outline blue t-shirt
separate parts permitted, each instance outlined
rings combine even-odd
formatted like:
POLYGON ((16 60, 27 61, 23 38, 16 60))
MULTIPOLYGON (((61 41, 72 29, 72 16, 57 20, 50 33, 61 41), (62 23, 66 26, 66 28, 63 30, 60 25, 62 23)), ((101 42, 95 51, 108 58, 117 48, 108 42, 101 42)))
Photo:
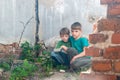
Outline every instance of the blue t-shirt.
POLYGON ((83 52, 84 47, 90 46, 89 45, 89 43, 87 38, 83 37, 81 37, 76 40, 71 36, 70 35, 70 40, 72 47, 76 49, 78 52, 79 53, 83 52))

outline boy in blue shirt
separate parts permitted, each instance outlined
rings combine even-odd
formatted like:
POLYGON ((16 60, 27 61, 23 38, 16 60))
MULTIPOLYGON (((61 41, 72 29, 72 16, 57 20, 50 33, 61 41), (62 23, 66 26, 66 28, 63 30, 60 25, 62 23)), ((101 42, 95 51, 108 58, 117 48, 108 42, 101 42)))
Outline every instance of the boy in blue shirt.
POLYGON ((67 46, 62 46, 62 48, 68 53, 68 57, 69 56, 73 55, 72 56, 70 60, 70 64, 71 68, 76 70, 80 69, 84 67, 90 67, 91 63, 91 61, 90 57, 86 56, 85 55, 84 48, 90 45, 89 44, 89 43, 87 38, 83 37, 82 36, 81 24, 78 22, 76 22, 72 24, 71 27, 71 32, 72 36, 70 37, 70 41, 73 49, 74 47, 77 51, 77 55, 76 53, 72 53, 70 49, 71 48, 65 47, 67 46))

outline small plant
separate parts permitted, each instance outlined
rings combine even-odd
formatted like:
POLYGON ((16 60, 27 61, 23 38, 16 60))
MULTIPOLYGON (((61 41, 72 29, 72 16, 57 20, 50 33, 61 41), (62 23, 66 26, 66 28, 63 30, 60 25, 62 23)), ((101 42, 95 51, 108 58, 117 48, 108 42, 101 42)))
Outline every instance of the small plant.
POLYGON ((0 62, 0 69, 1 67, 4 71, 8 71, 11 70, 11 67, 13 63, 14 57, 15 56, 11 54, 6 56, 5 55, 4 59, 1 59, 0 62))
POLYGON ((38 69, 37 68, 35 65, 31 64, 26 60, 24 60, 23 64, 14 68, 11 73, 10 80, 24 80, 22 79, 28 76, 31 76, 33 73, 34 72, 38 69))
POLYGON ((10 70, 10 64, 7 63, 7 62, 4 62, 0 63, 0 68, 4 69, 4 71, 6 71, 10 70))
POLYGON ((29 61, 32 61, 33 63, 34 59, 34 54, 32 45, 28 44, 30 43, 26 41, 26 42, 21 44, 22 52, 20 58, 21 59, 23 60, 26 59, 29 61))
MULTIPOLYGON (((22 52, 20 58, 21 59, 23 60, 27 59, 27 60, 35 63, 37 63, 35 62, 40 63, 41 68, 40 66, 41 69, 40 69, 42 73, 39 74, 42 76, 49 76, 49 74, 52 70, 53 66, 52 68, 53 65, 52 60, 50 56, 50 52, 46 49, 44 49, 40 46, 42 46, 42 44, 38 44, 33 46, 28 42, 26 40, 26 42, 21 44, 22 52)), ((19 68, 18 69, 19 71, 19 68)))
POLYGON ((34 44, 33 50, 34 48, 35 56, 36 57, 38 57, 40 55, 41 49, 41 45, 40 44, 36 44, 35 46, 34 44))
POLYGON ((41 65, 42 69, 44 72, 44 74, 39 74, 42 76, 49 76, 50 75, 50 71, 51 73, 53 69, 53 65, 52 60, 50 56, 50 52, 46 50, 45 49, 42 53, 42 55, 37 58, 36 61, 37 63, 38 61, 41 65))

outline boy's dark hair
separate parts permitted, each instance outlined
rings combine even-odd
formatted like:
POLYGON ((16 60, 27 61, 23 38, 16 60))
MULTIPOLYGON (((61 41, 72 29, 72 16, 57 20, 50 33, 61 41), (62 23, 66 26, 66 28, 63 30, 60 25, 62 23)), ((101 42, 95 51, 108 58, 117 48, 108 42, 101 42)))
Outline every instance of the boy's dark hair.
POLYGON ((81 26, 82 27, 80 23, 78 22, 76 22, 72 24, 71 27, 72 30, 77 30, 75 29, 79 30, 77 29, 81 30, 81 26))
POLYGON ((60 35, 66 35, 64 34, 70 35, 70 32, 68 28, 66 27, 62 28, 60 31, 60 35))

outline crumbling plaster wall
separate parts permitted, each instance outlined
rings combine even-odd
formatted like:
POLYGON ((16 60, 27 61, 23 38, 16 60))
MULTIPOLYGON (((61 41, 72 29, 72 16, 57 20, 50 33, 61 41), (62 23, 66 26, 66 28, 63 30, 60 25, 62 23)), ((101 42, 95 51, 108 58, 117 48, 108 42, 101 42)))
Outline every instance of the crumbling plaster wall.
MULTIPOLYGON (((106 6, 101 6, 99 0, 60 0, 39 0, 39 10, 40 22, 39 35, 41 40, 47 40, 54 36, 60 35, 59 34, 59 30, 63 27, 69 27, 70 29, 70 26, 73 22, 78 21, 82 24, 83 28, 83 34, 87 35, 88 34, 92 32, 92 25, 94 21, 102 16, 103 17, 107 16, 106 15, 106 6)), ((35 25, 35 0, 1 0, 0 3, 0 39, 0 43, 5 43, 18 42, 22 31, 23 31, 23 22, 24 24, 32 17, 33 17, 28 25, 27 25, 23 35, 22 41, 27 40, 33 43, 34 43, 35 25)))
POLYGON ((106 10, 107 6, 104 6, 100 5, 100 0, 88 0, 90 1, 86 0, 50 0, 50 2, 49 4, 47 0, 41 0, 40 7, 40 13, 41 25, 42 29, 41 27, 41 32, 43 33, 41 37, 43 38, 41 39, 45 39, 45 40, 57 35, 59 35, 59 31, 62 27, 66 27, 70 28, 70 26, 73 22, 77 21, 81 23, 83 27, 82 26, 83 30, 83 34, 87 35, 92 32, 92 26, 95 21, 101 17, 105 17, 106 15, 106 10))
POLYGON ((33 0, 0 0, 0 7, 1 5, 0 10, 0 43, 4 43, 19 42, 20 36, 22 32, 24 27, 23 24, 24 23, 25 25, 27 21, 32 17, 33 17, 29 23, 26 27, 25 31, 24 32, 22 40, 28 40, 32 42, 34 41, 34 36, 35 30, 34 32, 35 27, 34 12, 35 1, 33 0))

